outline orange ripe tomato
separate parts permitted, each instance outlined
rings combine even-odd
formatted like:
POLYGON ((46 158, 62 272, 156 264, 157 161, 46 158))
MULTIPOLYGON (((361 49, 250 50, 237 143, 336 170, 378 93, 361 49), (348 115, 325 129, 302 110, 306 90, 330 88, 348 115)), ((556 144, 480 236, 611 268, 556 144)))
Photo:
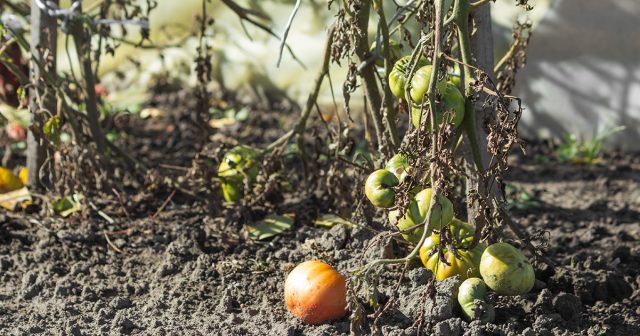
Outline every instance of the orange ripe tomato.
POLYGON ((346 279, 339 273, 329 265, 317 260, 312 260, 300 264, 293 269, 287 277, 284 290, 285 302, 289 311, 295 316, 307 324, 317 325, 332 320, 338 319, 344 316, 347 310, 346 293, 346 279))

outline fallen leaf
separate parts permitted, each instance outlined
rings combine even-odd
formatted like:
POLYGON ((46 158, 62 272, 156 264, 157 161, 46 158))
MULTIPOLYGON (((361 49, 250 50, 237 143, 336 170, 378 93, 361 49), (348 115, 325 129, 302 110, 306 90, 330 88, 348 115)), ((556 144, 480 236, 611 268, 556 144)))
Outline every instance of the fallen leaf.
POLYGON ((247 228, 249 235, 252 239, 261 240, 269 238, 279 234, 288 229, 293 225, 294 219, 293 214, 285 214, 284 216, 271 214, 266 216, 263 220, 257 222, 252 225, 247 225, 247 228))
POLYGON ((329 228, 339 224, 341 224, 347 227, 353 227, 357 225, 354 223, 341 217, 334 214, 324 214, 314 220, 314 224, 320 226, 329 227, 329 228))
POLYGON ((154 108, 152 107, 150 108, 145 108, 140 112, 140 116, 142 119, 153 118, 158 118, 166 116, 166 112, 158 108, 154 108))
POLYGON ((12 191, 6 193, 0 194, 0 206, 8 210, 13 211, 20 207, 25 207, 30 204, 31 204, 32 200, 31 195, 27 187, 22 187, 22 188, 12 191))
POLYGON ((74 195, 62 197, 62 198, 55 200, 52 204, 54 211, 63 217, 67 217, 72 214, 76 212, 81 211, 83 207, 81 202, 85 198, 79 194, 74 194, 74 195))
POLYGON ((218 129, 222 128, 235 124, 237 120, 235 118, 223 117, 224 118, 212 119, 209 122, 209 127, 214 128, 218 129))

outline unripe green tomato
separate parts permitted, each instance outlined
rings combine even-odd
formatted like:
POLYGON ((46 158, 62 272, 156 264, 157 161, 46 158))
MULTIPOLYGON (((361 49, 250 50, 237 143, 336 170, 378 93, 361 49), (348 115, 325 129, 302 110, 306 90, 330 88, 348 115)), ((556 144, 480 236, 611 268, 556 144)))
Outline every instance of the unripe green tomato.
POLYGON ((447 80, 449 81, 457 87, 459 88, 461 83, 461 69, 459 65, 460 64, 455 63, 452 67, 448 68, 447 75, 447 80))
MULTIPOLYGON (((394 40, 389 40, 389 44, 391 51, 390 55, 391 59, 391 62, 394 62, 400 58, 402 54, 401 52, 400 45, 394 40)), ((375 60, 375 65, 379 67, 384 67, 384 60, 383 58, 379 58, 375 60)), ((376 41, 374 40, 371 45, 370 52, 374 52, 376 48, 376 41)), ((380 55, 384 57, 384 44, 381 40, 380 55)))
POLYGON ((465 316, 470 320, 479 320, 483 323, 488 323, 493 321, 495 317, 495 311, 492 305, 486 302, 487 287, 485 283, 482 279, 475 277, 465 280, 459 287, 457 299, 465 316))
MULTIPOLYGON (((410 64, 411 56, 406 56, 399 59, 394 65, 389 75, 389 86, 392 93, 398 98, 404 99, 405 95, 406 77, 411 69, 409 68, 410 64)), ((421 57, 418 62, 417 69, 428 64, 427 58, 421 57)))
POLYGON ((398 153, 388 160, 384 168, 389 171, 395 175, 399 182, 402 182, 407 175, 407 172, 410 167, 407 159, 406 155, 402 154, 403 153, 398 153))
POLYGON ((394 206, 395 201, 395 192, 392 188, 398 185, 399 181, 393 173, 384 169, 379 169, 369 175, 365 183, 365 194, 372 204, 378 207, 386 208, 394 206))
POLYGON ((411 80, 411 87, 410 94, 412 101, 416 104, 421 104, 423 101, 425 93, 428 91, 432 73, 433 69, 431 65, 425 65, 417 70, 411 80))
MULTIPOLYGON (((461 93, 456 86, 449 82, 441 81, 437 86, 438 93, 441 97, 441 101, 438 105, 438 112, 436 115, 436 127, 444 123, 442 122, 452 123, 456 128, 460 126, 463 120, 465 112, 465 100, 461 93)), ((422 111, 419 106, 412 105, 411 114, 411 120, 415 128, 418 128, 420 123, 425 121, 427 109, 425 109, 425 115, 421 115, 422 111)), ((431 130, 430 123, 428 128, 431 130)))
POLYGON ((258 154, 256 150, 246 145, 241 145, 233 148, 226 153, 223 158, 218 169, 218 175, 222 180, 221 186, 224 199, 229 202, 235 202, 239 200, 243 197, 244 191, 245 179, 248 179, 247 183, 252 184, 255 180, 258 174, 259 167, 255 160, 258 154))
MULTIPOLYGON (((396 222, 399 212, 397 209, 389 213, 389 219, 391 223, 395 223, 399 230, 403 231, 423 222, 425 220, 431 200, 432 189, 428 188, 419 192, 410 202, 406 213, 396 222)), ((453 205, 445 196, 439 195, 434 206, 429 220, 428 233, 435 229, 439 229, 444 225, 448 224, 453 218, 453 205)), ((424 227, 419 227, 411 232, 402 234, 405 240, 415 243, 419 242, 424 231, 424 227)))
POLYGON ((481 256, 486 247, 485 243, 478 243, 472 250, 465 249, 472 243, 474 235, 474 228, 466 223, 455 218, 449 223, 448 228, 455 239, 454 247, 456 247, 455 253, 450 252, 447 247, 443 245, 443 252, 446 263, 442 260, 437 252, 438 245, 440 244, 440 234, 433 234, 426 239, 419 251, 420 258, 425 267, 432 271, 437 281, 441 281, 445 279, 459 274, 463 280, 472 277, 480 277, 479 266, 481 256), (456 254, 460 257, 456 259, 456 254))
POLYGON ((533 287, 535 280, 535 274, 532 266, 522 252, 518 249, 507 243, 495 243, 486 248, 481 258, 480 265, 480 272, 482 277, 488 286, 498 294, 510 296, 524 294, 530 291, 533 287))
MULTIPOLYGON (((458 88, 460 89, 461 85, 461 70, 460 65, 456 63, 453 67, 454 68, 449 68, 447 76, 447 80, 453 84, 458 88)), ((465 77, 465 84, 469 84, 473 79, 472 77, 465 77)))
POLYGON ((461 79, 459 75, 450 75, 448 81, 454 85, 458 88, 460 88, 461 83, 461 79))

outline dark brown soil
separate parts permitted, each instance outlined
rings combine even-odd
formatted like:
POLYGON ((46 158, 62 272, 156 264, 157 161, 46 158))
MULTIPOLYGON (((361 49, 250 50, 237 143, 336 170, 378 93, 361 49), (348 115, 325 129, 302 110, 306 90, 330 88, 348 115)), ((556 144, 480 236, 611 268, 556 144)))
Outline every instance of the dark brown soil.
MULTIPOLYGON (((311 218, 327 210, 324 193, 298 193, 260 211, 249 211, 254 218, 274 209, 296 212, 295 227, 268 241, 247 240, 240 224, 230 224, 241 209, 223 209, 168 188, 144 186, 123 191, 123 205, 114 197, 92 201, 112 219, 111 223, 91 209, 67 219, 37 215, 0 213, 0 333, 4 335, 99 335, 341 335, 349 333, 349 318, 318 326, 305 326, 288 313, 283 302, 283 287, 286 271, 299 262, 321 258, 346 275, 381 254, 377 248, 365 248, 376 234, 362 218, 354 229, 338 226, 328 229, 313 226, 311 218)), ((430 272, 416 263, 406 273, 393 307, 377 321, 376 330, 383 335, 512 335, 640 335, 640 156, 630 153, 606 154, 604 166, 577 166, 555 162, 537 163, 546 154, 544 146, 530 146, 531 154, 525 158, 513 156, 513 168, 506 177, 514 203, 514 218, 559 266, 554 269, 535 262, 538 282, 531 293, 516 297, 491 297, 497 308, 494 324, 466 323, 450 294, 454 278, 437 284, 435 293, 429 290, 430 272), (532 196, 523 201, 523 191, 532 196)), ((193 118, 171 115, 159 121, 147 122, 140 132, 141 120, 121 120, 118 126, 130 134, 120 142, 149 163, 189 166, 200 141, 188 130, 193 118), (177 134, 167 138, 167 127, 177 134)), ((253 133, 241 128, 215 134, 212 141, 233 144, 233 134, 245 133, 241 139, 272 141, 281 131, 276 124, 252 117, 253 133)), ((379 289, 382 303, 390 298, 402 268, 389 266, 381 275, 379 289)), ((407 246, 391 243, 384 253, 402 255, 407 246)), ((346 195, 359 187, 341 184, 340 188, 346 195)), ((371 318, 364 324, 363 334, 372 333, 371 318)))

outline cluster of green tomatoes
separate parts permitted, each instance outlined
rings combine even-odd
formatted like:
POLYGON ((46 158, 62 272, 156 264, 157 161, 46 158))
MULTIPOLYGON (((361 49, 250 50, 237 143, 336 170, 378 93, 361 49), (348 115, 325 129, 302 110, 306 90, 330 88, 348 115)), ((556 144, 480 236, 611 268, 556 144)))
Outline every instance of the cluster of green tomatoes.
MULTIPOLYGON (((485 301, 487 286, 500 295, 520 295, 529 292, 534 285, 535 277, 533 268, 522 252, 508 243, 496 243, 489 246, 481 242, 472 247, 475 231, 471 225, 454 217, 453 204, 447 197, 439 194, 432 209, 430 217, 426 218, 432 196, 432 188, 426 188, 419 191, 415 188, 411 192, 411 198, 405 212, 401 215, 399 209, 388 211, 388 220, 397 227, 404 239, 414 244, 419 242, 426 228, 428 236, 419 249, 419 256, 424 266, 433 272, 435 278, 438 282, 458 274, 464 281, 458 289, 458 300, 467 318, 489 322, 494 320, 494 308, 485 301), (454 243, 450 246, 446 245, 440 246, 442 230, 448 230, 454 243), (438 253, 441 247, 442 254, 438 253)), ((374 206, 390 209, 396 206, 396 188, 407 176, 410 168, 405 155, 397 154, 387 162, 384 169, 377 170, 368 176, 365 183, 365 194, 374 206)))
MULTIPOLYGON (((410 201, 402 215, 396 204, 396 189, 407 177, 411 168, 406 155, 397 153, 386 164, 384 168, 374 171, 366 180, 364 189, 366 196, 372 204, 379 208, 394 209, 388 212, 388 220, 397 227, 404 239, 415 244, 419 242, 426 228, 428 236, 419 249, 420 258, 425 267, 432 271, 436 280, 440 281, 458 274, 463 281, 459 288, 457 297, 463 311, 468 318, 491 322, 494 318, 494 308, 485 301, 487 286, 500 295, 521 295, 531 290, 535 281, 535 274, 532 266, 520 250, 507 243, 498 243, 488 246, 481 242, 470 248, 476 232, 471 225, 454 217, 453 204, 446 196, 438 195, 428 219, 426 218, 433 194, 431 188, 415 188, 410 191, 410 201), (454 242, 453 246, 440 246, 441 230, 448 230, 454 242)), ((465 100, 458 88, 460 84, 458 76, 450 76, 448 80, 439 82, 436 86, 440 100, 434 124, 438 127, 445 121, 458 128, 464 119, 465 100)), ((411 121, 416 128, 422 123, 424 116, 420 106, 428 89, 433 68, 422 58, 418 63, 419 67, 412 78, 409 93, 412 104, 411 121)), ((406 78, 410 56, 405 56, 396 62, 389 76, 389 83, 392 93, 399 98, 405 97, 406 78)))
MULTIPOLYGON (((465 110, 465 100, 459 89, 460 81, 459 68, 455 67, 453 71, 446 79, 441 81, 436 84, 437 95, 441 98, 439 104, 435 118, 435 123, 436 127, 445 122, 449 122, 456 128, 460 126, 464 118, 465 110)), ((410 88, 408 91, 408 95, 411 101, 411 111, 410 115, 411 121, 414 127, 418 128, 421 123, 425 121, 426 117, 423 113, 422 104, 429 102, 425 100, 425 95, 428 90, 430 85, 433 68, 428 62, 426 58, 421 57, 416 65, 417 69, 414 73, 410 80, 410 88)), ((389 87, 392 93, 400 99, 404 99, 406 95, 405 89, 410 71, 410 65, 411 56, 406 56, 399 59, 394 65, 389 75, 389 87)))

